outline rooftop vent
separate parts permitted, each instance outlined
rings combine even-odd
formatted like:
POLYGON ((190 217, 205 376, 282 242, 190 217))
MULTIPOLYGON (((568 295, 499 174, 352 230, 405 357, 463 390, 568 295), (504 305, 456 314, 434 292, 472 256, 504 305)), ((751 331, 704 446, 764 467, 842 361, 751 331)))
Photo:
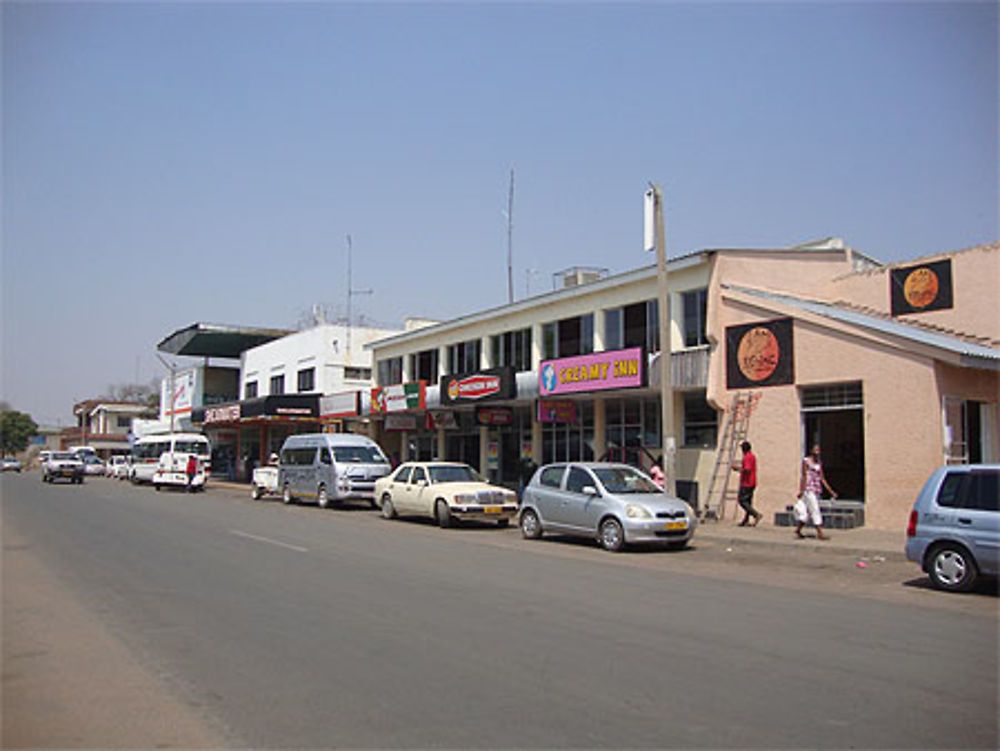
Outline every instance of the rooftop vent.
POLYGON ((605 268, 585 267, 574 267, 556 272, 553 276, 553 289, 576 287, 598 281, 608 276, 609 270, 605 268))

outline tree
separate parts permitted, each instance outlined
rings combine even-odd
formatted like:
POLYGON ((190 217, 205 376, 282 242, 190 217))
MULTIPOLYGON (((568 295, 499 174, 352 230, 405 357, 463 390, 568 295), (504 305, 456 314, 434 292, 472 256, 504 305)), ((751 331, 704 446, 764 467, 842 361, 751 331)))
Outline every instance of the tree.
POLYGON ((0 451, 5 455, 12 454, 22 451, 27 447, 31 437, 37 434, 38 426, 29 415, 12 409, 5 409, 0 414, 0 451))
POLYGON ((153 379, 149 384, 142 384, 128 383, 109 386, 104 397, 112 401, 144 404, 155 410, 159 408, 160 390, 158 379, 153 379))

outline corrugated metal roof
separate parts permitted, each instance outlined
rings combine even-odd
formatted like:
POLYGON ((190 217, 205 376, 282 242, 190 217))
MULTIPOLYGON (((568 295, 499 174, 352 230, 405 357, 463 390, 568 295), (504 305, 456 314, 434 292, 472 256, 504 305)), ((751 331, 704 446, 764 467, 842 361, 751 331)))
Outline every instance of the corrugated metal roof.
POLYGON ((963 365, 1000 370, 1000 349, 990 347, 966 341, 960 338, 922 329, 893 318, 885 318, 848 309, 833 303, 804 299, 769 291, 733 285, 722 285, 726 289, 797 308, 834 320, 936 348, 958 355, 963 359, 963 365))

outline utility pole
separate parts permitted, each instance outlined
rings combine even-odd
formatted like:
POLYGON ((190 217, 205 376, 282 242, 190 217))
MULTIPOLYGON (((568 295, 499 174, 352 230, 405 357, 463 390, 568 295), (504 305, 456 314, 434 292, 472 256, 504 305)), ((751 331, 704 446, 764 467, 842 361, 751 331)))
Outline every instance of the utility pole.
POLYGON ((647 216, 647 235, 649 219, 652 219, 657 260, 658 314, 658 330, 660 346, 660 382, 662 449, 663 470, 665 478, 664 490, 670 495, 676 495, 676 445, 674 433, 674 410, 671 365, 670 316, 667 257, 665 245, 665 226, 662 192, 658 184, 652 183, 646 194, 648 214, 650 200, 652 204, 652 217, 647 216))

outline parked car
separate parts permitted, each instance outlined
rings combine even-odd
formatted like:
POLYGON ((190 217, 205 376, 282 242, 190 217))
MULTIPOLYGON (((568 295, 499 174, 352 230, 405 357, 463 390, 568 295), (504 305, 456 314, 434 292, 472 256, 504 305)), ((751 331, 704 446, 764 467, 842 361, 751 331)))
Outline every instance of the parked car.
POLYGON ((11 471, 20 473, 22 467, 21 463, 16 457, 5 457, 0 460, 0 471, 5 472, 11 471))
POLYGON ((517 496, 513 491, 487 483, 468 464, 440 462, 406 462, 390 475, 375 482, 375 491, 384 518, 390 519, 398 515, 412 515, 433 518, 443 528, 461 520, 495 521, 501 527, 507 526, 517 513, 517 496))
POLYGON ((315 499, 319 506, 326 507, 330 502, 354 498, 366 499, 373 507, 377 507, 374 489, 376 481, 392 471, 389 462, 377 443, 364 436, 343 433, 339 434, 301 434, 289 436, 285 441, 280 452, 278 475, 278 483, 284 503, 291 503, 301 498, 315 499))
POLYGON ((908 560, 919 564, 937 589, 957 592, 970 590, 979 576, 997 576, 1000 565, 1000 464, 983 465, 947 465, 934 471, 920 491, 910 515, 907 530, 906 555, 908 560))
POLYGON ((77 455, 80 456, 84 467, 84 474, 90 476, 103 476, 106 472, 106 467, 105 462, 95 455, 91 454, 81 454, 77 451, 77 455))
POLYGON ((125 476, 126 455, 120 454, 110 456, 106 464, 106 473, 108 477, 116 478, 117 479, 125 476))
POLYGON ((77 454, 72 452, 52 452, 42 467, 42 481, 52 483, 59 479, 65 479, 76 484, 82 484, 84 480, 84 465, 77 454))
POLYGON ((617 552, 632 543, 655 543, 678 549, 687 546, 695 531, 697 522, 693 509, 683 500, 668 495, 645 474, 628 464, 592 463, 562 463, 546 465, 536 471, 523 493, 520 523, 523 536, 529 539, 539 539, 545 531, 594 538, 607 550, 617 552))

